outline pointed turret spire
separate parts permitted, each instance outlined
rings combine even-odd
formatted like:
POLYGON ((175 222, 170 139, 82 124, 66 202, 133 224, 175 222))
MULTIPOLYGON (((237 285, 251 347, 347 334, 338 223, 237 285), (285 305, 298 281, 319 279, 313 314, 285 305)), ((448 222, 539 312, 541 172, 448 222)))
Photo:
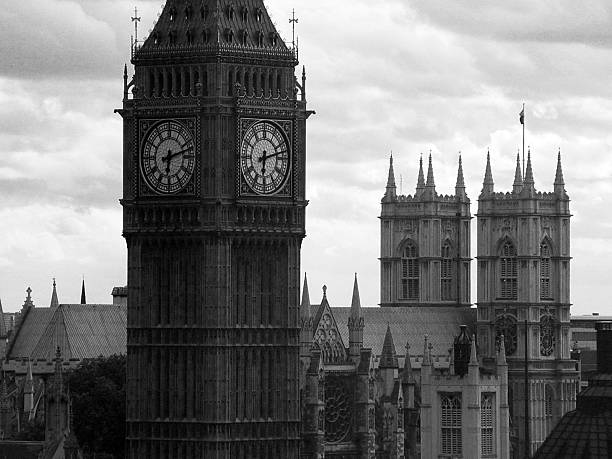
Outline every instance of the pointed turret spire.
POLYGON ((435 184, 433 168, 432 161, 432 155, 430 152, 429 159, 428 170, 426 186, 428 188, 434 188, 435 190, 435 184))
POLYGON ((523 187, 523 183, 522 172, 521 163, 520 152, 518 152, 517 155, 517 162, 514 181, 513 188, 513 192, 516 193, 520 193, 523 187))
POLYGON ((479 364, 477 356, 476 339, 475 335, 472 335, 471 347, 470 358, 469 366, 478 366, 479 364))
POLYGON ((408 382, 412 381, 413 377, 412 370, 410 355, 410 346, 408 342, 407 341, 406 348, 406 352, 403 371, 402 372, 402 381, 404 382, 408 382))
POLYGON ((360 301, 360 297, 357 277, 357 273, 355 273, 354 285, 353 290, 350 317, 354 320, 358 321, 362 316, 362 310, 360 301))
POLYGON ((300 315, 303 320, 307 320, 311 318, 311 305, 309 295, 308 285, 306 272, 304 276, 304 281, 302 295, 302 299, 300 309, 300 315))
POLYGON ((361 305, 357 277, 356 273, 354 283, 352 298, 350 315, 348 320, 349 338, 349 354, 354 363, 358 363, 361 358, 361 351, 363 347, 363 340, 364 320, 361 305))
POLYGON ((505 339, 503 333, 500 337, 500 345, 497 357, 497 365, 507 365, 506 355, 505 344, 505 339))
POLYGON ((51 300, 50 305, 51 308, 55 308, 60 305, 59 304, 57 292, 56 287, 56 281, 54 277, 53 280, 53 287, 51 300))
POLYGON ((485 175, 483 183, 483 187, 481 195, 486 194, 490 194, 494 192, 494 183, 492 175, 490 156, 490 152, 488 150, 487 155, 487 161, 485 175))
POLYGON ((390 160, 389 171, 388 175, 388 179, 386 187, 386 191, 384 196, 384 200, 394 200, 396 197, 396 186, 394 174, 393 161, 393 156, 391 153, 390 160))
POLYGON ((35 306, 34 305, 31 295, 32 291, 32 290, 29 286, 26 290, 27 295, 23 305, 22 307, 22 311, 28 309, 35 306))
POLYGON ((554 192, 559 195, 566 195, 564 179, 562 168, 561 151, 559 148, 557 165, 555 178, 554 185, 554 192))
POLYGON ((422 366, 431 364, 429 356, 428 341, 428 335, 425 335, 424 340, 423 358, 422 362, 422 366))
POLYGON ((388 325, 383 346, 382 353, 380 359, 379 368, 384 369, 399 368, 399 366, 394 343, 389 323, 388 325))
POLYGON ((0 302, 0 338, 6 338, 8 334, 6 325, 4 320, 4 316, 2 304, 1 299, 0 302))
POLYGON ((531 195, 535 192, 534 179, 532 167, 530 147, 528 150, 528 156, 525 175, 524 181, 524 185, 523 190, 525 194, 531 195))
POLYGON ((420 196, 422 194, 425 189, 425 183, 423 167, 423 162, 422 153, 420 158, 419 165, 419 171, 417 185, 416 192, 416 196, 420 196))
POLYGON ((459 155, 459 160, 457 178, 455 190, 455 194, 456 198, 460 199, 464 199, 467 197, 465 189, 465 185, 463 169, 462 164, 462 157, 460 152, 459 155))
POLYGON ((87 304, 86 299, 85 284, 84 279, 83 277, 82 283, 82 287, 80 304, 85 305, 83 304, 87 304))

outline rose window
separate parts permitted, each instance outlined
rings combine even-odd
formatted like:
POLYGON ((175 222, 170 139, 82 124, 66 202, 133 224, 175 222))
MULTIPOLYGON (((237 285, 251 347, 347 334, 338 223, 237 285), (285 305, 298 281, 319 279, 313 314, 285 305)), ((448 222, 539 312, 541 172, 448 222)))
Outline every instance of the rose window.
POLYGON ((325 395, 326 399, 325 408, 325 440, 329 443, 337 443, 348 440, 349 435, 351 431, 352 419, 352 398, 349 391, 349 387, 341 377, 327 376, 325 382, 325 395))

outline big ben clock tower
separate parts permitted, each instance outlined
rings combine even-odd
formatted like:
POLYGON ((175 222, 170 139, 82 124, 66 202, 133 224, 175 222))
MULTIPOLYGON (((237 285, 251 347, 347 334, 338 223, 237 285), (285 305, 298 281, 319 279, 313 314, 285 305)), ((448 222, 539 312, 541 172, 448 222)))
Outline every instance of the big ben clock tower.
POLYGON ((134 78, 126 87, 123 109, 119 111, 124 121, 124 188, 123 192, 124 232, 128 249, 128 335, 127 458, 205 458, 209 459, 298 458, 300 437, 299 390, 299 298, 300 246, 305 234, 305 146, 306 122, 305 75, 299 85, 295 78, 296 54, 282 42, 261 0, 168 0, 150 35, 133 54, 134 78))

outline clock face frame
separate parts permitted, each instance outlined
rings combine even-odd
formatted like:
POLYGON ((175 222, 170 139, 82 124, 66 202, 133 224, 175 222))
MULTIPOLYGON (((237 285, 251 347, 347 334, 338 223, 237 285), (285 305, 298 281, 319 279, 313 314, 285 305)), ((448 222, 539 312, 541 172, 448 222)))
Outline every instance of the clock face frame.
POLYGON ((194 136, 190 129, 180 121, 174 120, 162 120, 152 125, 145 137, 141 148, 140 167, 142 176, 149 187, 156 193, 162 195, 171 195, 180 192, 190 183, 196 168, 196 144, 194 136))
POLYGON ((245 182, 253 193, 257 195, 273 195, 279 193, 283 188, 291 172, 291 145, 285 132, 276 122, 268 120, 257 120, 246 129, 243 136, 240 151, 240 171, 245 182))

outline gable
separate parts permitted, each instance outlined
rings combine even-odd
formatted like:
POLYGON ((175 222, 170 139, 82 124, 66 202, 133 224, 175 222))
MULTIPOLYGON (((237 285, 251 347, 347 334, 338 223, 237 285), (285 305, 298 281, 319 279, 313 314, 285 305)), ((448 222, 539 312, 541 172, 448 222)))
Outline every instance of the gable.
POLYGON ((341 334, 331 309, 325 297, 315 317, 314 328, 313 342, 320 349, 323 360, 325 364, 341 364, 346 362, 347 358, 346 349, 343 342, 341 334))

